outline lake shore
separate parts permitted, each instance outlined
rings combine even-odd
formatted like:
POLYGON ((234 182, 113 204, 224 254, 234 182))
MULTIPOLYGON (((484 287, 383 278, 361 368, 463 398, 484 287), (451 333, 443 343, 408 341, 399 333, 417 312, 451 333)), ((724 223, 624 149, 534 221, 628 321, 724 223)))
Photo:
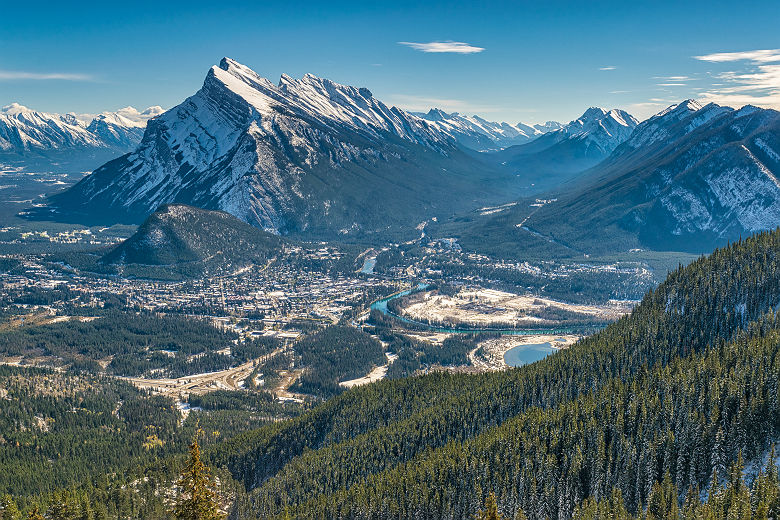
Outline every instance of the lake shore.
MULTIPOLYGON (((582 337, 581 335, 545 335, 523 336, 504 336, 484 340, 473 350, 469 354, 469 358, 473 366, 477 367, 482 371, 493 371, 511 368, 505 360, 506 353, 514 348, 529 345, 549 344, 553 351, 568 348, 582 337)), ((540 354, 539 359, 546 356, 540 354)))

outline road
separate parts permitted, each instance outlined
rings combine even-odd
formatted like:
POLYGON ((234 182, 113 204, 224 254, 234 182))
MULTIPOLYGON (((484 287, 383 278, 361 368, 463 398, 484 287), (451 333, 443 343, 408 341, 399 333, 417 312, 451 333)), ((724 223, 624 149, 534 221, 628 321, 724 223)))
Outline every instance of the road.
POLYGON ((124 377, 120 377, 141 389, 148 389, 155 393, 176 397, 186 394, 193 394, 197 395, 220 389, 225 390, 236 390, 240 389, 239 383, 245 380, 252 372, 256 366, 266 362, 283 351, 282 346, 270 353, 235 367, 220 371, 175 378, 167 378, 155 379, 124 377))
POLYGON ((303 402, 306 396, 289 391, 289 388, 299 379, 303 372, 302 368, 296 370, 280 372, 281 380, 274 390, 274 393, 278 399, 289 401, 303 402))

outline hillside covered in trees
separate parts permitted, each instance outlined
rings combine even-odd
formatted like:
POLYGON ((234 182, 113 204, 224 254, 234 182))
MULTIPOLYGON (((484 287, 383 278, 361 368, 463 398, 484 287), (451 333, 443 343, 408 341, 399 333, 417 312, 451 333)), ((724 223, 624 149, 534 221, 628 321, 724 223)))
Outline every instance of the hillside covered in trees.
MULTIPOLYGON (((235 393, 219 393, 191 401, 202 409, 200 426, 211 433, 202 457, 224 484, 218 500, 229 504, 232 519, 277 518, 480 518, 777 519, 780 495, 773 444, 780 438, 780 314, 780 231, 757 235, 676 270, 629 315, 569 349, 522 368, 478 375, 435 372, 423 376, 394 378, 340 393, 305 413, 281 421, 265 420, 276 405, 235 393)), ((18 389, 23 383, 10 368, 7 374, 8 428, 18 433, 5 438, 4 459, 16 468, 4 485, 12 493, 33 467, 47 478, 42 486, 27 482, 25 495, 12 497, 28 512, 32 505, 54 513, 65 500, 107 504, 101 518, 166 518, 164 495, 182 462, 184 437, 194 426, 191 419, 179 426, 170 401, 156 403, 165 413, 132 408, 148 402, 125 386, 111 387, 111 393, 53 396, 50 382, 42 399, 25 406, 18 389), (52 433, 71 434, 73 419, 92 417, 81 411, 90 398, 104 411, 91 420, 105 432, 105 445, 129 443, 103 464, 99 449, 72 450, 78 464, 57 464, 49 471, 45 460, 60 460, 52 433), (120 423, 138 416, 147 424, 154 417, 167 421, 154 435, 120 423), (128 477, 106 484, 96 477, 101 463, 128 477), (117 417, 111 407, 122 400, 117 417), (27 456, 15 450, 17 439, 27 456)), ((298 346, 295 354, 320 359, 329 344, 352 340, 347 332, 336 327, 298 346)), ((411 360, 428 361, 429 354, 380 330, 380 337, 411 360)), ((303 379, 301 384, 322 385, 348 376, 341 363, 331 366, 328 379, 303 379)), ((379 345, 358 335, 371 351, 361 360, 369 366, 381 361, 379 345)), ((450 348, 461 356, 469 344, 450 348)))
POLYGON ((778 397, 780 374, 780 324, 772 311, 780 302, 780 232, 762 234, 723 249, 671 274, 666 282, 648 294, 632 314, 567 350, 525 368, 477 376, 441 374, 387 381, 342 394, 297 419, 258 430, 212 452, 214 464, 226 464, 250 491, 248 498, 238 500, 234 513, 238 518, 273 517, 291 509, 300 518, 464 518, 477 511, 490 491, 495 492, 500 510, 511 517, 520 509, 533 518, 567 518, 588 499, 599 501, 619 490, 628 513, 638 514, 651 498, 653 487, 668 478, 680 500, 689 488, 707 489, 714 471, 723 476, 740 453, 748 461, 762 458, 780 432, 778 397))

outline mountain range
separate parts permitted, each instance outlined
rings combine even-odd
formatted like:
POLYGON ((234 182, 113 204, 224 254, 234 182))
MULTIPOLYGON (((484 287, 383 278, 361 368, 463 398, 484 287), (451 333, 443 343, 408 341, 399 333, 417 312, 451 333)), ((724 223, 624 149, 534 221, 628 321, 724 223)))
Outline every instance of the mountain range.
POLYGON ((384 232, 396 226, 407 227, 435 216, 447 215, 522 192, 510 174, 460 147, 454 138, 427 121, 377 100, 368 89, 345 86, 309 74, 298 80, 284 74, 276 85, 245 66, 227 58, 209 70, 202 88, 178 106, 150 120, 140 145, 132 152, 103 165, 72 188, 50 199, 57 218, 118 220, 139 223, 161 205, 173 202, 226 211, 253 225, 281 234, 296 233, 317 237, 384 232))
POLYGON ((638 126, 632 136, 605 161, 581 177, 579 186, 565 193, 556 203, 544 207, 525 224, 529 227, 546 232, 564 242, 578 242, 598 249, 627 247, 702 252, 760 231, 777 227, 780 223, 780 112, 749 106, 737 110, 712 104, 701 106, 693 101, 686 101, 657 115, 638 126))
MULTIPOLYGON (((227 57, 210 69, 200 90, 176 107, 149 120, 143 137, 134 151, 108 162, 68 190, 50 197, 46 210, 34 210, 48 218, 98 223, 141 223, 161 205, 174 203, 224 211, 251 225, 279 234, 293 234, 308 239, 397 236, 430 219, 447 220, 490 203, 516 200, 533 195, 551 203, 516 204, 477 218, 461 218, 453 235, 473 238, 472 242, 513 244, 524 251, 533 241, 584 254, 644 249, 703 252, 743 236, 780 225, 780 133, 777 111, 748 106, 738 110, 689 100, 669 107, 641 123, 623 110, 592 107, 568 124, 513 125, 434 110, 418 116, 380 102, 366 89, 342 85, 309 74, 298 80, 283 74, 277 85, 227 57), (498 149, 515 139, 528 142, 498 149)), ((142 124, 120 114, 102 114, 85 126, 72 117, 42 115, 17 108, 6 109, 6 120, 46 122, 51 132, 29 132, 21 143, 32 151, 60 136, 60 141, 119 148, 130 143, 142 124)))
POLYGON ((551 189, 568 180, 575 177, 581 172, 596 165, 609 155, 631 135, 638 122, 635 118, 626 112, 618 109, 607 110, 595 107, 591 107, 578 118, 554 131, 548 132, 531 142, 506 148, 494 155, 500 164, 511 169, 526 182, 532 183, 537 190, 551 189))
POLYGON ((670 107, 636 126, 627 139, 616 147, 607 158, 549 193, 548 203, 507 207, 503 212, 473 219, 462 234, 487 242, 524 243, 529 240, 587 254, 620 251, 639 248, 700 253, 762 230, 773 229, 780 224, 780 114, 775 110, 746 106, 738 110, 713 104, 703 106, 691 99, 670 107))
POLYGON ((96 167, 108 160, 135 148, 141 140, 147 120, 161 113, 161 107, 152 107, 140 112, 130 106, 115 112, 106 112, 93 116, 80 116, 72 113, 58 114, 35 111, 17 103, 13 103, 0 109, 0 163, 21 164, 27 167, 40 167, 58 170, 96 167))
POLYGON ((469 148, 480 151, 501 149, 509 146, 527 143, 545 134, 563 128, 563 124, 553 121, 543 124, 528 125, 521 122, 515 125, 505 122, 497 122, 489 121, 476 115, 472 116, 467 116, 456 113, 447 113, 440 109, 434 108, 426 112, 416 112, 415 115, 425 120, 442 132, 450 135, 460 144, 469 148))

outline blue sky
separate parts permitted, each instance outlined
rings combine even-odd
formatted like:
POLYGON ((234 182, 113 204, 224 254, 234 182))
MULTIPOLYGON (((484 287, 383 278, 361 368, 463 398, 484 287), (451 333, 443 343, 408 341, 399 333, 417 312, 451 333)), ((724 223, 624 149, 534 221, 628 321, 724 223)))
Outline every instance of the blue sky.
POLYGON ((780 108, 780 1, 640 2, 619 1, 474 2, 252 2, 251 6, 228 2, 52 2, 7 1, 0 19, 0 105, 18 102, 42 111, 92 113, 131 105, 142 109, 151 105, 174 106, 199 88, 209 67, 228 55, 275 82, 283 71, 297 78, 308 72, 339 82, 366 87, 387 103, 415 110, 435 106, 497 120, 535 122, 574 119, 589 106, 620 107, 643 118, 676 101, 690 97, 739 105, 749 102, 780 108))

